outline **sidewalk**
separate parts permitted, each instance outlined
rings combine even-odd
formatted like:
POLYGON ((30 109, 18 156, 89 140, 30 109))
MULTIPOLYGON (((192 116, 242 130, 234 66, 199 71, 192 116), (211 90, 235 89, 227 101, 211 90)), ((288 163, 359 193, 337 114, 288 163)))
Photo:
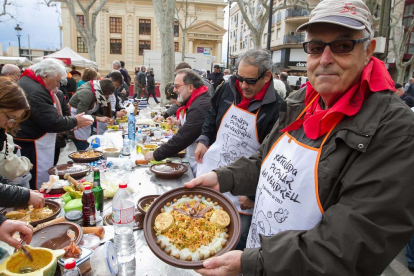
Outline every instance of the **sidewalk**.
POLYGON ((405 253, 405 247, 389 265, 384 271, 381 275, 382 276, 410 276, 414 275, 414 273, 410 272, 407 267, 407 263, 404 255, 405 253))

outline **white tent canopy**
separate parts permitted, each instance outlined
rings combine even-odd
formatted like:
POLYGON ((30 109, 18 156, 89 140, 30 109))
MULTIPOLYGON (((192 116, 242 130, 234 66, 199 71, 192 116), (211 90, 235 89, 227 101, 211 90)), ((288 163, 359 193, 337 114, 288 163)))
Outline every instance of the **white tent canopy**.
POLYGON ((29 66, 33 63, 30 60, 24 57, 12 57, 0 56, 0 63, 3 64, 13 64, 19 66, 19 65, 24 66, 29 66))
POLYGON ((92 67, 96 69, 98 68, 98 66, 97 62, 92 61, 85 58, 80 55, 68 47, 64 47, 64 48, 56 52, 46 56, 33 59, 33 63, 37 63, 41 61, 42 59, 47 58, 54 58, 71 59, 71 64, 77 67, 81 67, 85 68, 88 67, 92 67))

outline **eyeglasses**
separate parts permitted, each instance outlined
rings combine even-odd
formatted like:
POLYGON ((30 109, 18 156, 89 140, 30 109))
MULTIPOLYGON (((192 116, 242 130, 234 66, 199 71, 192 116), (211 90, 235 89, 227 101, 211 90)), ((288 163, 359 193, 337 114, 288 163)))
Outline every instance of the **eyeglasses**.
POLYGON ((240 83, 245 82, 249 85, 255 85, 262 77, 263 79, 263 77, 267 71, 263 72, 258 78, 244 78, 240 76, 236 73, 235 78, 236 76, 236 78, 240 83))
POLYGON ((5 117, 9 120, 5 123, 12 124, 16 123, 16 119, 15 118, 11 118, 2 108, 0 108, 2 112, 7 116, 5 117))
POLYGON ((341 39, 343 40, 337 40, 327 43, 320 41, 314 41, 304 42, 303 44, 303 48, 306 53, 311 54, 319 54, 323 53, 326 46, 330 47, 331 52, 336 53, 347 53, 351 52, 354 48, 356 44, 361 43, 371 38, 368 37, 367 37, 355 40, 348 39, 350 40, 341 39))
POLYGON ((180 87, 184 85, 187 85, 183 83, 184 84, 177 85, 179 84, 175 84, 173 85, 174 89, 178 89, 180 87))

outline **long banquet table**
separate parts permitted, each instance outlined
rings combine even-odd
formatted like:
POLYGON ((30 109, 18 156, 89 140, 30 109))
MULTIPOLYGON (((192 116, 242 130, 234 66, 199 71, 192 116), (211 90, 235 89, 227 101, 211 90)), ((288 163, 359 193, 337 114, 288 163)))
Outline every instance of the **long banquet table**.
MULTIPOLYGON (((134 261, 124 264, 120 264, 119 269, 119 275, 145 275, 149 276, 170 275, 174 276, 177 275, 183 276, 192 275, 200 275, 193 270, 187 270, 176 268, 165 263, 154 255, 146 243, 143 230, 136 230, 134 233, 136 252, 134 261)), ((180 178, 173 180, 167 180, 158 178, 149 170, 149 166, 139 166, 135 167, 128 177, 128 185, 134 189, 133 197, 135 202, 140 198, 147 195, 162 194, 175 188, 182 187, 184 183, 190 181, 194 176, 188 163, 182 163, 188 166, 187 172, 180 178)), ((104 214, 112 212, 112 200, 107 199, 104 204, 104 214)), ((95 275, 91 270, 83 275, 88 276, 95 275)), ((112 230, 114 229, 110 226, 106 226, 105 231, 112 230)))

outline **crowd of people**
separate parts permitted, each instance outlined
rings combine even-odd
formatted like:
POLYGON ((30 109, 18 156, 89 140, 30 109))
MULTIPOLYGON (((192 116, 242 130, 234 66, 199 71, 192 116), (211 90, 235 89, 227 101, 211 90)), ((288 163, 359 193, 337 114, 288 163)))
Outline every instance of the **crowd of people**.
MULTIPOLYGON (((205 260, 198 272, 205 275, 379 275, 405 245, 409 270, 414 271, 414 203, 411 199, 413 173, 414 124, 414 77, 406 85, 393 82, 383 62, 373 56, 375 45, 370 11, 362 0, 349 0, 345 5, 353 7, 352 13, 343 12, 344 3, 334 0, 324 0, 311 12, 309 22, 298 27, 297 32, 307 32, 303 48, 307 56, 307 77, 305 85, 300 78, 295 84, 288 83, 288 72, 274 73, 271 52, 263 49, 248 50, 239 57, 236 72, 214 66, 213 72, 200 71, 183 62, 176 66, 174 81, 165 85, 165 96, 172 104, 164 113, 153 118, 179 127, 175 135, 153 152, 148 152, 144 159, 160 161, 185 149, 195 178, 184 184, 188 188, 202 185, 223 193, 237 207, 241 220, 241 237, 236 249, 225 254, 205 260)), ((0 192, 4 207, 32 204, 36 207, 44 206, 43 196, 37 191, 48 178, 47 169, 58 163, 60 148, 65 147, 67 131, 73 131, 72 140, 78 150, 89 148, 87 140, 93 133, 92 123, 97 134, 102 134, 114 119, 127 115, 122 103, 129 99, 129 86, 134 83, 134 98, 153 98, 156 104, 154 68, 137 67, 131 79, 123 61, 113 61, 113 71, 102 78, 94 68, 87 68, 82 72, 66 70, 62 62, 54 59, 45 59, 21 72, 17 66, 3 65, 0 81, 0 178, 0 192), (30 183, 27 188, 21 186, 24 179, 30 183), (15 154, 18 147, 21 157, 15 154)), ((20 222, 7 220, 0 214, 0 240, 18 248, 20 244, 12 239, 12 232, 19 231, 23 240, 30 242, 33 227, 20 222)))

